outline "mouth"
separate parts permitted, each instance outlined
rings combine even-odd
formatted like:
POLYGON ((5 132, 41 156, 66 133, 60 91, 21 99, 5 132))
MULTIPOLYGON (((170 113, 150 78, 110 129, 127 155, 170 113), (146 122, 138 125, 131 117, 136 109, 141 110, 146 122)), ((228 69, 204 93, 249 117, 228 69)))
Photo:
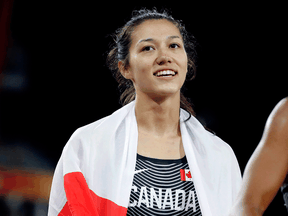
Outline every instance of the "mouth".
POLYGON ((167 70, 163 70, 155 72, 153 75, 157 77, 171 77, 175 76, 178 72, 168 69, 167 70))

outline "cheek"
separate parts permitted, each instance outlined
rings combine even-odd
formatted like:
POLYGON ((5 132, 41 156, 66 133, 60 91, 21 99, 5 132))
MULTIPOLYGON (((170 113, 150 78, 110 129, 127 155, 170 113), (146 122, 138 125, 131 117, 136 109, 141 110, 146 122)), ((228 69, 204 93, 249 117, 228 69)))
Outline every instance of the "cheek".
POLYGON ((186 53, 184 53, 186 54, 181 57, 183 58, 179 58, 179 59, 178 63, 179 61, 179 67, 181 68, 181 72, 182 71, 186 74, 187 74, 188 68, 188 59, 186 53))
POLYGON ((188 70, 188 60, 186 55, 184 56, 180 59, 179 59, 178 63, 180 70, 180 74, 179 72, 181 85, 183 85, 186 79, 187 74, 188 70))
POLYGON ((131 65, 132 73, 133 73, 135 78, 139 77, 140 78, 144 76, 147 76, 150 72, 150 70, 152 66, 151 61, 147 60, 148 59, 142 58, 140 60, 139 56, 135 55, 131 57, 131 65))

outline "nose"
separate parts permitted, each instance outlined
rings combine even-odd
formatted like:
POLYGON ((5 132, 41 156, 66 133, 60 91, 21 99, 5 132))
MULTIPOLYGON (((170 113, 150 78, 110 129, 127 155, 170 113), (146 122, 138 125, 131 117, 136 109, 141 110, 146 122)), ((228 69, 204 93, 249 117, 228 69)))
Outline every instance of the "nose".
POLYGON ((172 60, 169 56, 162 54, 156 59, 157 64, 160 65, 164 65, 168 63, 172 63, 172 60))

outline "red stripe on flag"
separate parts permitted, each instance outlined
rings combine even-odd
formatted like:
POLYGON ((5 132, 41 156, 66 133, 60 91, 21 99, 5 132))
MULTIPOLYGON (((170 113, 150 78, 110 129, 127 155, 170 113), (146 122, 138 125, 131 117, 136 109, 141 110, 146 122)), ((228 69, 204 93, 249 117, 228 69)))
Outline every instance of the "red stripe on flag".
POLYGON ((67 201, 66 203, 61 211, 58 215, 59 216, 72 216, 72 215, 69 208, 68 203, 67 201))
POLYGON ((185 174, 185 170, 184 169, 180 169, 180 171, 181 181, 185 181, 186 179, 185 174))
POLYGON ((76 216, 80 215, 107 216, 126 216, 127 212, 127 208, 120 206, 109 200, 98 196, 91 190, 89 189, 85 179, 81 172, 72 172, 74 173, 69 173, 64 176, 64 186, 67 198, 67 202, 58 216, 69 216, 71 215, 76 216))

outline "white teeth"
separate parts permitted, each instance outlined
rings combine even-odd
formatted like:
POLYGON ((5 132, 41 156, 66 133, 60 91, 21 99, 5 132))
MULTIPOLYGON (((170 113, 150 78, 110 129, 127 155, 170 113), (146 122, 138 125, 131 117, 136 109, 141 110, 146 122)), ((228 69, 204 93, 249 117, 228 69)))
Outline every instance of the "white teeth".
POLYGON ((163 70, 165 71, 160 71, 155 74, 155 76, 159 77, 157 76, 163 76, 163 75, 167 76, 168 75, 169 76, 170 75, 174 76, 176 73, 174 71, 170 70, 163 70))

